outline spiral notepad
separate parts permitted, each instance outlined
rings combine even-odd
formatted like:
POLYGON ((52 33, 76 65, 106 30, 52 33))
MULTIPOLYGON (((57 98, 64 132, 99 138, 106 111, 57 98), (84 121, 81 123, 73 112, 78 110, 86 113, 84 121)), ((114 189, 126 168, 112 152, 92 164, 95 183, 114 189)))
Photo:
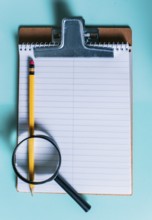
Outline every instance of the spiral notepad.
MULTIPOLYGON (((19 45, 19 102, 18 125, 18 142, 23 138, 22 132, 28 131, 28 104, 27 100, 28 96, 28 57, 33 58, 35 63, 35 121, 37 125, 46 129, 56 140, 60 148, 62 155, 62 162, 61 173, 76 190, 81 193, 94 194, 111 194, 130 195, 132 192, 132 167, 131 144, 131 111, 132 107, 131 102, 131 47, 127 44, 116 44, 102 45, 114 48, 114 58, 35 58, 33 52, 33 47, 40 46, 35 43, 30 45, 19 45)), ((50 182, 42 185, 35 186, 34 192, 40 192, 61 193, 64 191, 54 182, 50 182)), ((17 179, 17 188, 19 192, 29 192, 29 185, 17 179)), ((48 45, 39 45, 43 47, 48 45)), ((45 154, 43 158, 45 161, 45 154)))

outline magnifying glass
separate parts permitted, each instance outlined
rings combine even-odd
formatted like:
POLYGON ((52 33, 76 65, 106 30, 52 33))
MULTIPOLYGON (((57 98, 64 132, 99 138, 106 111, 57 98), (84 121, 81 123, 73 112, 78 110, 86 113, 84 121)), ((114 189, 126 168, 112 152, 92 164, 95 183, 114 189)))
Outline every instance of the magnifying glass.
POLYGON ((12 157, 12 162, 13 168, 17 176, 23 181, 29 184, 37 185, 46 183, 47 182, 54 180, 76 201, 83 210, 87 212, 91 207, 82 197, 59 173, 59 172, 61 165, 61 153, 59 148, 57 144, 53 138, 48 136, 42 135, 35 135, 26 138, 21 141, 15 148, 12 157), (35 165, 34 174, 34 181, 31 181, 29 176, 28 165, 28 143, 30 139, 33 139, 34 143, 34 167, 35 165), (44 157, 45 154, 45 159, 44 157))

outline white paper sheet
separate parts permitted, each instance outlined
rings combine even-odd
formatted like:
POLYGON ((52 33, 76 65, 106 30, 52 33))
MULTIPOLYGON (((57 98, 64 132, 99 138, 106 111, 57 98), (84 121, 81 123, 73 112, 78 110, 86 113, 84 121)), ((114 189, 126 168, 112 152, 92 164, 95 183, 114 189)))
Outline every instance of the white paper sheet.
MULTIPOLYGON (((62 155, 62 164, 60 172, 78 192, 82 193, 99 194, 131 194, 132 190, 131 169, 131 83, 130 58, 131 54, 124 44, 122 48, 114 49, 114 58, 34 58, 33 54, 33 50, 19 50, 20 61, 19 70, 19 125, 18 129, 19 141, 28 135, 22 132, 28 131, 28 114, 27 110, 28 104, 28 58, 33 57, 35 64, 35 123, 47 130, 52 135, 59 145, 62 155)), ((41 185, 35 186, 34 192, 43 192, 60 193, 64 191, 54 181, 41 185)), ((29 192, 29 185, 18 179, 17 189, 21 192, 29 192)), ((41 154, 41 158, 45 160, 46 154, 43 155, 43 149, 40 148, 41 154)), ((27 152, 21 152, 22 158, 27 156, 27 152)))

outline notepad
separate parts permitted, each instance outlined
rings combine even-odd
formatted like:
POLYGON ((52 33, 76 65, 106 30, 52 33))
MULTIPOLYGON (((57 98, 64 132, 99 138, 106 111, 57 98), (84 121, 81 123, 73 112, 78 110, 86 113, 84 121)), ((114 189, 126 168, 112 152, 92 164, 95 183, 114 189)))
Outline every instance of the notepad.
MULTIPOLYGON (((35 121, 38 126, 43 128, 53 136, 60 148, 62 156, 62 164, 60 172, 64 177, 79 193, 94 194, 129 195, 132 193, 132 163, 131 140, 132 131, 131 126, 132 109, 131 90, 131 47, 126 44, 120 45, 107 45, 114 48, 114 58, 35 58, 33 52, 34 45, 26 45, 26 51, 23 45, 19 45, 19 83, 18 128, 18 142, 28 135, 28 57, 33 58, 35 63, 35 121)), ((35 186, 34 192, 59 193, 63 193, 63 190, 54 181, 35 186)), ((17 178, 17 190, 20 192, 29 192, 29 185, 25 183, 21 180, 17 178)), ((41 149, 41 158, 46 159, 46 151, 43 155, 43 150, 41 149)), ((21 152, 21 157, 23 160, 27 156, 25 152, 21 152)))

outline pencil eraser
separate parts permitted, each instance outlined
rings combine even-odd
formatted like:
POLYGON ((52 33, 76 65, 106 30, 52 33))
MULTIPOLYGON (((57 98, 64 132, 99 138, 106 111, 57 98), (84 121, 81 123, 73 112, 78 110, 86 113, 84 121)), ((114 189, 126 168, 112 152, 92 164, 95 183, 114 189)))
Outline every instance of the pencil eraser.
POLYGON ((34 61, 31 59, 29 62, 30 65, 34 65, 34 61))

